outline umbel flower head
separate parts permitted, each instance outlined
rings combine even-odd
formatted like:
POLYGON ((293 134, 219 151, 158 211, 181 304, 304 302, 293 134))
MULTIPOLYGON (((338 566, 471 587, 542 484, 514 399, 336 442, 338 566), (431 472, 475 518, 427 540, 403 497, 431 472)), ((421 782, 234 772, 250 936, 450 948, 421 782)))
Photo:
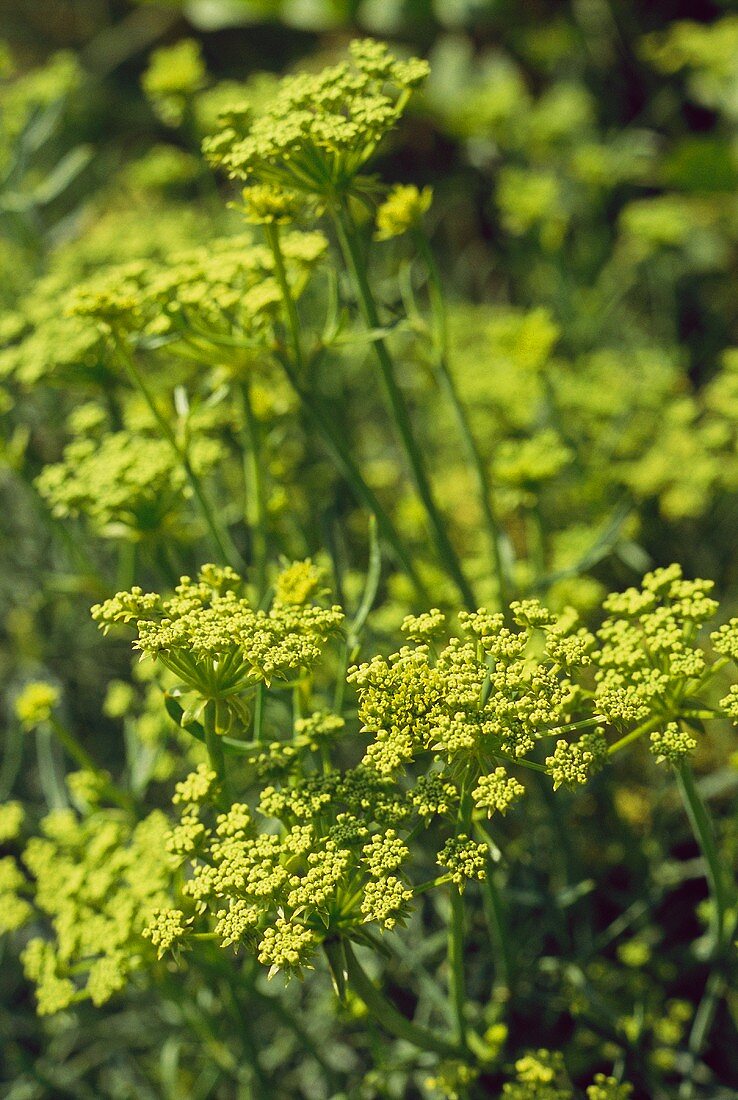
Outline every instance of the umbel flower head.
POLYGON ((420 225, 423 217, 431 206, 433 194, 431 187, 424 187, 421 191, 416 185, 395 185, 377 210, 375 239, 382 241, 399 236, 420 225))
MULTIPOLYGON (((65 449, 62 461, 45 467, 36 482, 39 492, 51 505, 54 515, 61 517, 86 515, 98 531, 106 537, 140 538, 158 531, 175 517, 181 517, 181 503, 186 491, 186 474, 168 442, 128 431, 118 431, 105 436, 100 440, 76 438, 65 449)), ((197 474, 204 473, 222 457, 222 446, 216 441, 201 436, 190 444, 190 461, 197 474)))
POLYGON ((171 126, 179 125, 193 96, 205 86, 207 73, 198 42, 191 39, 184 39, 174 45, 155 50, 151 56, 148 68, 142 78, 142 87, 162 121, 171 126))
POLYGON ((206 139, 203 147, 210 162, 235 178, 329 198, 350 188, 384 136, 393 128, 401 116, 411 92, 427 77, 428 65, 421 59, 399 60, 390 53, 386 45, 372 40, 358 40, 350 44, 351 61, 330 66, 315 74, 302 73, 284 78, 267 108, 260 115, 252 116, 249 103, 240 103, 224 114, 222 130, 206 139))
MULTIPOLYGON (((86 998, 100 1006, 126 983, 129 973, 140 965, 146 946, 140 935, 159 909, 168 904, 172 875, 171 862, 164 846, 167 824, 163 814, 157 810, 133 825, 116 811, 100 810, 81 820, 72 810, 56 810, 41 821, 41 835, 31 838, 24 851, 22 861, 35 886, 34 899, 37 916, 45 916, 51 935, 49 940, 34 934, 23 953, 24 970, 36 987, 39 1014, 52 1014, 86 998)), ((27 920, 34 914, 18 895, 9 913, 27 920), (18 904, 28 911, 18 913, 18 904)), ((10 904, 10 886, 18 890, 25 878, 16 870, 16 883, 5 882, 6 892, 0 904, 10 904)))
POLYGON ((274 679, 284 679, 312 666, 320 657, 326 638, 339 627, 343 617, 339 607, 322 607, 313 599, 323 591, 321 571, 308 560, 288 567, 275 582, 276 594, 268 611, 254 608, 242 593, 243 581, 231 568, 205 564, 195 580, 183 576, 170 599, 135 588, 92 608, 92 615, 105 631, 113 624, 136 622, 138 637, 135 646, 148 656, 158 660, 179 678, 186 689, 195 692, 202 701, 217 699, 222 710, 217 721, 218 732, 225 732, 233 716, 240 716, 239 697, 260 682, 269 683, 274 679))

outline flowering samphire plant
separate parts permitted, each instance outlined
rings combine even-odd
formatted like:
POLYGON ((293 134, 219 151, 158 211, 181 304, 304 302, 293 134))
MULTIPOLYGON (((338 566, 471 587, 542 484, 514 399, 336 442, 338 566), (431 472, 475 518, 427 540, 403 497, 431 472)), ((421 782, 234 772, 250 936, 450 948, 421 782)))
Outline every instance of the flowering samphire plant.
MULTIPOLYGON (((728 814, 713 822, 712 810, 736 788, 728 745, 738 718, 738 623, 730 594, 648 543, 648 510, 692 522, 735 480, 735 364, 729 355, 698 401, 672 361, 646 347, 633 350, 640 387, 610 348, 556 351, 561 334, 550 311, 449 303, 426 227, 435 211, 431 185, 386 184, 373 172, 377 153, 434 105, 429 65, 369 38, 352 42, 345 60, 285 77, 213 85, 196 41, 156 49, 141 84, 156 117, 178 140, 122 177, 124 199, 157 187, 171 195, 129 247, 102 217, 87 241, 58 245, 24 315, 19 306, 1 321, 0 371, 28 417, 7 443, 9 463, 50 535, 52 630, 77 634, 74 678, 54 675, 22 615, 8 621, 27 659, 11 688, 13 748, 0 772, 0 928, 33 989, 40 1022, 62 1064, 86 1032, 85 1066, 114 1022, 142 1054, 128 1078, 95 1077, 103 1095, 253 1097, 598 1100, 726 1099, 716 1048, 735 1012, 736 836, 728 814), (52 442, 36 448, 37 410, 67 389, 75 396, 52 442), (655 430, 686 456, 701 448, 693 479, 677 468, 664 477, 650 448, 655 430)), ((541 172, 506 166, 494 191, 513 237, 538 226, 547 256, 565 248, 567 211, 545 220, 534 202, 550 192, 541 172)), ((532 148, 546 136, 540 110, 530 125, 532 148)))
MULTIPOLYGON (((534 598, 513 602, 507 612, 460 612, 455 633, 439 609, 404 618, 401 650, 346 668, 346 623, 341 608, 326 604, 322 572, 308 560, 278 574, 269 607, 253 608, 240 577, 230 567, 204 566, 195 580, 184 576, 170 598, 133 588, 93 607, 93 618, 106 630, 117 624, 134 626, 138 651, 165 671, 168 713, 204 748, 205 759, 174 786, 172 819, 157 810, 135 824, 104 808, 82 822, 70 811, 50 815, 22 854, 22 865, 36 882, 34 905, 50 919, 52 938, 31 938, 23 954, 26 972, 37 984, 40 1011, 53 1013, 85 998, 102 1005, 143 965, 153 966, 146 940, 159 960, 175 956, 183 967, 210 943, 231 959, 249 953, 273 976, 298 977, 324 964, 339 998, 355 997, 388 1033, 443 1060, 439 1088, 465 1091, 499 1057, 500 1033, 493 1024, 479 1031, 480 1007, 468 1000, 466 950, 472 915, 487 895, 493 947, 500 932, 495 867, 505 857, 496 821, 514 808, 524 815, 527 783, 540 777, 552 789, 581 787, 641 739, 658 763, 672 768, 706 857, 711 882, 710 951, 720 957, 736 924, 735 895, 715 854, 710 829, 689 763, 700 722, 736 715, 735 685, 715 707, 711 689, 726 664, 738 660, 738 619, 710 634, 711 657, 697 637, 718 610, 709 582, 684 580, 678 565, 648 573, 641 586, 606 598, 600 627, 591 634, 571 611, 555 615, 534 598), (420 1025, 398 1012, 369 974, 362 956, 379 953, 435 893, 447 898, 449 1027, 420 1025), (357 690, 358 711, 352 721, 343 717, 346 682, 357 690)), ((32 918, 27 879, 11 858, 4 864, 5 927, 20 925, 32 918)), ((546 1052, 518 1065, 519 1083, 506 1085, 504 1096, 544 1096, 546 1052)), ((81 774, 96 805, 116 800, 107 778, 92 763, 81 774)), ((27 723, 43 721, 55 703, 37 690, 18 702, 27 723)), ((587 1092, 590 1097, 629 1096, 628 1087, 602 1074, 587 1092)), ((551 1095, 570 1096, 566 1083, 551 1095)))

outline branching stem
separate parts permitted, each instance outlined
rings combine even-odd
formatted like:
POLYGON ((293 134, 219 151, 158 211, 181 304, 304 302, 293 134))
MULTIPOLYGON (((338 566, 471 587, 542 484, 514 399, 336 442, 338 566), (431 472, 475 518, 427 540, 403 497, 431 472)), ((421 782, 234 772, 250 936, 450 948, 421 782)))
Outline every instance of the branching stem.
MULTIPOLYGON (((446 571, 457 587, 468 610, 474 610, 477 605, 472 589, 462 570, 459 559, 448 535, 447 522, 440 514, 433 495, 421 450, 415 437, 405 400, 396 379, 394 363, 384 340, 380 337, 372 342, 379 368, 380 379, 407 459, 434 538, 436 549, 446 571)), ((332 205, 331 212, 344 259, 352 279, 360 308, 366 324, 373 331, 380 327, 379 315, 358 245, 356 229, 346 200, 342 199, 332 205)))
POLYGON ((418 1049, 432 1052, 444 1057, 463 1057, 463 1049, 431 1031, 413 1023, 400 1013, 383 995, 375 986, 357 959, 350 944, 345 942, 345 954, 349 985, 365 1005, 380 1026, 418 1049))

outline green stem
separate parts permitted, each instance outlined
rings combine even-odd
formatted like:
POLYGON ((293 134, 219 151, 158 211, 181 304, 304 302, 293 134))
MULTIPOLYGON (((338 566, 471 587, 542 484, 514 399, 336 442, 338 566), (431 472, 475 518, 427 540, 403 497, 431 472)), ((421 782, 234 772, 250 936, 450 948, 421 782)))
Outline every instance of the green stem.
POLYGON ((465 1015, 466 999, 464 968, 464 909, 463 896, 456 886, 452 884, 450 893, 451 909, 451 918, 448 931, 448 959, 450 982, 450 1001, 455 1030, 455 1037, 460 1046, 464 1048, 467 1046, 467 1028, 465 1015))
POLYGON ((57 718, 52 716, 49 720, 49 724, 59 742, 67 753, 81 769, 90 771, 98 777, 101 783, 103 793, 115 804, 128 811, 134 809, 134 803, 129 795, 115 786, 89 753, 79 742, 74 734, 59 722, 57 718))
POLYGON ((226 527, 220 525, 208 501, 200 480, 193 468, 187 452, 179 443, 171 426, 158 407, 153 395, 123 339, 118 336, 114 336, 115 345, 125 370, 134 386, 141 394, 150 410, 163 437, 170 445, 182 466, 203 518, 210 533, 214 546, 221 560, 236 568, 241 566, 240 554, 231 539, 226 527))
POLYGON ((528 518, 529 546, 529 554, 534 570, 536 583, 547 574, 547 562, 548 556, 546 531, 540 507, 540 500, 536 498, 535 503, 529 512, 528 518))
POLYGON ((254 700, 253 729, 253 741, 258 744, 263 740, 263 726, 265 703, 265 686, 263 682, 259 682, 256 686, 254 700))
POLYGON ((602 717, 594 717, 576 722, 568 723, 557 727, 553 727, 545 731, 543 735, 547 737, 570 732, 582 729, 586 729, 602 724, 604 720, 602 717))
POLYGON ((402 1015, 377 989, 366 973, 356 957, 350 945, 346 940, 345 945, 345 957, 349 983, 354 992, 365 1005, 380 1026, 418 1049, 432 1052, 442 1057, 458 1058, 464 1055, 463 1049, 428 1030, 415 1024, 402 1015))
POLYGON ((226 770, 225 755, 220 735, 215 730, 215 704, 211 699, 206 705, 203 717, 203 726, 205 737, 205 742, 211 768, 216 774, 223 793, 224 805, 229 806, 232 802, 226 770))
MULTIPOLYGON (((394 363, 384 340, 378 337, 373 343, 383 389, 394 419, 417 490, 424 507, 434 538, 438 554, 447 572, 457 587, 468 610, 474 610, 477 605, 473 592, 463 572, 458 557, 447 533, 447 522, 440 514, 433 495, 421 452, 415 437, 405 401, 396 379, 394 363)), ((358 247, 356 231, 346 199, 341 199, 331 210, 343 256, 354 283, 360 308, 367 326, 373 331, 380 327, 378 311, 358 247)))
MULTIPOLYGON (((462 891, 453 882, 450 887, 450 897, 451 917, 448 928, 447 945, 447 960, 449 976, 449 1002, 457 1043, 465 1050, 468 1044, 465 1010, 467 1001, 464 968, 464 937, 465 915, 462 891)), ((457 828, 460 835, 468 836, 472 830, 472 819, 473 803, 468 785, 464 782, 462 786, 457 819, 457 828)))
POLYGON ((664 724, 667 719, 665 716, 661 715, 650 719, 634 729, 609 746, 607 750, 608 755, 612 755, 632 743, 639 738, 645 733, 651 731, 664 724))
POLYGON ((698 791, 691 766, 685 762, 676 767, 677 784, 693 832, 706 864, 706 875, 713 903, 712 918, 713 952, 719 954, 725 946, 725 932, 729 901, 716 841, 709 813, 698 791))
POLYGON ((304 356, 302 346, 300 322, 296 303, 290 287, 280 241, 279 228, 276 223, 268 223, 264 226, 266 238, 274 259, 275 273, 281 292, 288 320, 288 325, 295 363, 298 369, 302 373, 304 366, 304 356))
POLYGON ((413 562, 393 524, 371 489, 365 481, 335 428, 331 418, 305 387, 305 360, 302 344, 299 319, 296 305, 287 276, 281 247, 278 227, 274 224, 265 226, 267 240, 274 259, 276 277, 280 288, 287 317, 294 360, 292 365, 285 357, 278 358, 295 392, 320 431, 337 465, 356 494, 369 508, 376 518, 379 529, 393 550, 398 561, 405 569, 422 598, 426 599, 426 593, 413 562))
POLYGON ((688 1041, 688 1060, 679 1094, 680 1100, 691 1100, 695 1093, 693 1072, 709 1036, 718 1006, 727 989, 724 953, 734 933, 738 915, 731 907, 735 901, 726 885, 710 814, 697 788, 691 765, 685 761, 676 768, 677 784, 693 832, 706 864, 706 876, 712 901, 711 924, 712 945, 710 970, 703 995, 694 1018, 688 1041))
POLYGON ((493 871, 490 867, 484 886, 483 902, 488 929, 493 948, 497 948, 494 954, 498 962, 496 969, 497 973, 494 988, 495 999, 508 999, 512 985, 514 965, 507 924, 503 905, 493 871))
POLYGON ((135 541, 123 539, 118 546, 118 559, 116 575, 116 583, 119 591, 128 591, 135 582, 136 574, 136 556, 137 546, 135 541))
POLYGON ((246 431, 246 444, 244 456, 245 473, 249 486, 247 502, 247 517, 251 534, 257 605, 266 591, 266 575, 268 554, 267 516, 264 486, 260 457, 260 435, 259 426, 254 415, 248 382, 241 385, 241 393, 246 431))
POLYGON ((379 531, 391 550, 398 564, 402 566, 415 588, 420 600, 430 607, 432 599, 418 572, 412 557, 408 552, 394 524, 374 492, 364 479, 331 416, 301 383, 292 365, 287 358, 279 357, 279 361, 294 391, 300 399, 305 410, 322 436, 325 444, 336 466, 342 473, 357 499, 362 502, 375 517, 379 531))
POLYGON ((501 753, 496 753, 499 759, 514 766, 519 766, 524 768, 541 774, 550 775, 548 768, 546 766, 522 757, 514 757, 501 753))
POLYGON ((499 599, 502 610, 506 613, 513 594, 513 584, 510 578, 505 550, 506 544, 496 513, 492 488, 487 468, 475 438, 467 412, 462 401, 449 364, 446 310, 439 272, 427 238, 423 232, 419 230, 414 233, 414 239, 428 269, 431 304, 436 318, 436 342, 435 368, 437 380, 452 408, 461 440, 477 483, 477 490, 489 540, 491 564, 498 584, 499 599))
POLYGON ((435 878, 427 881, 417 886, 413 886, 413 896, 419 896, 441 886, 445 885, 451 881, 452 877, 450 873, 446 873, 435 878))

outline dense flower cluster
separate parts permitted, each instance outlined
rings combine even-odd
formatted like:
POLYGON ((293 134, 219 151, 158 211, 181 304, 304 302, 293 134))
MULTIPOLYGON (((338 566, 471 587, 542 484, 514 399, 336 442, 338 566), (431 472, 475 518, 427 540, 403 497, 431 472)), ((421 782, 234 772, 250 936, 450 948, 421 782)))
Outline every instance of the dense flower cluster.
MULTIPOLYGON (((213 931, 223 947, 244 945, 272 972, 300 973, 312 963, 316 948, 346 937, 361 942, 367 923, 389 931, 408 916, 414 901, 412 836, 420 822, 435 821, 440 830, 438 885, 450 883, 462 892, 469 882, 487 879, 489 845, 470 836, 474 821, 506 812, 526 791, 515 769, 547 770, 555 787, 583 784, 619 746, 649 732, 657 759, 678 763, 696 744, 680 723, 688 721, 714 671, 697 642, 698 629, 717 611, 706 582, 686 581, 675 566, 648 574, 640 587, 606 598, 606 618, 594 636, 569 612, 557 616, 533 598, 512 603, 509 617, 483 610, 460 615, 461 635, 440 646, 446 620, 438 609, 404 620, 403 631, 414 642, 388 658, 377 656, 347 673, 359 692, 359 722, 372 738, 360 767, 342 771, 331 765, 333 741, 344 735, 345 721, 328 711, 294 715, 291 739, 243 744, 242 757, 262 784, 254 801, 227 800, 222 761, 203 764, 177 785, 173 800, 180 816, 163 843, 174 865, 187 868, 179 899, 153 913, 146 934, 161 955, 196 933, 213 931), (544 766, 535 760, 538 744, 555 736, 555 745, 544 766)), ((201 716, 208 700, 226 701, 242 730, 248 716, 233 700, 258 683, 291 676, 316 664, 327 636, 341 624, 341 611, 314 603, 325 595, 322 573, 309 561, 288 566, 276 579, 271 610, 255 610, 240 593, 241 581, 232 570, 204 566, 195 582, 185 577, 169 600, 134 588, 92 609, 101 626, 136 621, 139 649, 163 661, 202 702, 193 712, 201 716)), ((733 652, 733 623, 713 634, 717 649, 733 652)), ((219 718, 216 733, 232 728, 219 718)))
POLYGON ((46 681, 32 681, 26 685, 16 698, 14 707, 16 716, 25 728, 31 729, 48 720, 51 716, 55 707, 59 701, 60 695, 58 687, 46 681))
POLYGON ((288 776, 262 790, 255 815, 246 804, 233 803, 226 812, 216 812, 217 780, 215 773, 202 767, 178 785, 174 798, 182 816, 170 833, 166 845, 175 862, 189 866, 180 908, 157 913, 147 933, 162 951, 209 919, 222 946, 247 946, 271 972, 299 973, 311 963, 316 947, 333 937, 348 934, 360 939, 362 926, 371 922, 389 930, 406 916, 412 896, 403 868, 411 854, 395 828, 410 817, 412 810, 387 781, 363 769, 301 779, 299 761, 288 776))
POLYGON ((152 53, 149 66, 142 78, 143 88, 163 121, 171 125, 180 124, 194 94, 204 87, 206 80, 206 71, 198 43, 190 39, 182 39, 173 46, 160 49, 152 53))
MULTIPOLYGON (((107 434, 99 441, 89 438, 77 438, 66 446, 61 463, 47 465, 37 480, 38 490, 51 506, 54 515, 60 517, 86 515, 100 532, 110 537, 139 537, 162 532, 179 512, 183 493, 187 495, 187 478, 180 462, 167 441, 125 431, 107 434)), ((189 460, 196 473, 205 473, 223 458, 223 447, 215 440, 200 436, 189 445, 189 460)))
MULTIPOLYGON (((219 338, 239 334, 245 348, 256 340, 262 342, 280 302, 280 290, 273 277, 274 259, 269 249, 254 243, 251 235, 247 233, 212 240, 207 247, 170 254, 164 263, 153 260, 131 262, 111 268, 76 287, 69 300, 70 311, 79 318, 89 318, 118 332, 129 330, 155 338, 180 338, 202 353, 203 340, 218 344, 219 338)), ((299 296, 308 274, 324 255, 328 242, 320 232, 290 232, 283 237, 282 249, 293 294, 299 296)))
POLYGON ((146 655, 162 662, 181 682, 186 691, 197 693, 201 701, 195 713, 199 718, 209 700, 216 704, 215 730, 222 733, 244 715, 240 697, 261 682, 269 683, 274 679, 286 679, 310 668, 320 657, 326 638, 340 626, 343 617, 340 607, 322 607, 310 600, 322 587, 320 570, 309 561, 289 567, 276 582, 276 594, 268 611, 256 609, 242 593, 243 581, 232 569, 208 565, 202 567, 196 580, 184 576, 169 599, 136 588, 119 594, 92 609, 92 616, 106 632, 114 624, 135 622, 138 635, 136 646, 146 655))
MULTIPOLYGON (((697 642, 698 631, 717 611, 709 582, 684 580, 677 565, 647 574, 642 587, 608 597, 603 606, 608 615, 594 636, 569 613, 557 616, 532 599, 512 604, 513 627, 507 626, 502 614, 483 611, 460 614, 462 636, 450 640, 435 656, 425 640, 387 657, 378 656, 350 671, 349 679, 357 685, 363 731, 373 736, 364 763, 383 775, 396 775, 428 752, 457 784, 474 784, 473 799, 480 809, 503 812, 522 791, 522 784, 507 771, 517 763, 524 767, 539 741, 558 736, 546 765, 555 786, 583 784, 608 758, 607 728, 621 734, 651 732, 657 758, 674 761, 696 745, 690 735, 679 731, 679 718, 688 720, 712 674, 712 666, 697 642), (584 728, 579 737, 564 736, 584 728)), ((421 640, 440 627, 441 620, 432 615, 405 623, 407 634, 421 640)), ((712 637, 717 650, 730 653, 733 627, 724 627, 712 637)))
MULTIPOLYGON (((589 1100, 626 1100, 630 1068, 641 1091, 719 1090, 716 1058, 735 959, 736 892, 729 873, 731 822, 708 820, 728 806, 732 760, 715 785, 695 779, 737 722, 738 619, 708 632, 719 611, 709 584, 659 568, 638 587, 603 599, 606 584, 679 546, 690 571, 710 565, 731 604, 728 552, 738 481, 738 351, 729 309, 735 274, 736 18, 673 24, 627 50, 669 78, 656 110, 619 132, 594 98, 619 44, 614 20, 596 20, 589 58, 580 57, 581 19, 519 20, 512 38, 463 37, 476 5, 456 5, 453 33, 426 40, 436 72, 370 41, 353 43, 349 61, 282 80, 271 72, 215 84, 193 39, 154 50, 141 86, 169 136, 130 138, 125 110, 100 146, 99 112, 88 112, 91 70, 100 111, 109 106, 108 62, 123 56, 136 20, 90 42, 89 67, 65 54, 27 74, 0 42, 0 389, 8 615, 0 656, 9 686, 8 739, 0 786, 15 799, 0 805, 0 930, 19 946, 42 1013, 64 1012, 51 1026, 21 1018, 5 1035, 19 1090, 126 1095, 212 1088, 246 1094, 397 1096, 432 1089, 449 1100, 469 1100, 495 1084, 511 1100, 574 1100, 563 1054, 524 1050, 534 1018, 542 1045, 557 1041, 565 1004, 569 1068, 589 1100), (391 188, 364 173, 423 82, 422 116, 407 121, 420 181, 435 147, 463 170, 436 188, 445 263, 460 293, 447 308, 424 225, 432 190, 407 182, 391 188), (94 735, 86 719, 105 667, 75 635, 73 606, 125 588, 93 612, 102 627, 130 626, 142 661, 116 667, 94 735), (117 993, 124 1040, 142 1035, 141 1051, 106 1050, 80 1001, 101 1004, 117 993), (674 840, 675 797, 663 800, 666 828, 653 828, 650 781, 669 783, 671 769, 702 859, 674 840), (332 1015, 327 981, 266 987, 260 971, 304 976, 325 960, 344 1009, 332 1015), (705 871, 709 896, 695 911, 708 933, 692 943, 686 879, 705 871), (276 563, 327 550, 347 622, 310 558, 278 573, 276 563), (221 205, 199 143, 206 133, 206 160, 244 186, 242 200, 221 205), (496 221, 494 270, 478 234, 482 185, 496 221), (689 134, 682 99, 710 112, 710 134, 689 134), (501 281, 527 309, 484 304, 501 281), (326 214, 334 220, 332 236, 289 231, 326 214), (616 758, 621 764, 581 797, 571 795, 616 758), (174 783, 173 812, 146 814, 174 783), (366 380, 369 359, 377 358, 379 387, 366 380), (407 232, 402 248, 376 246, 407 232)), ((420 3, 392 5, 399 39, 411 43, 420 3)), ((301 22, 337 16, 328 0, 299 7, 301 22)), ((113 98, 131 94, 118 65, 113 98)), ((209 4, 205 23, 230 17, 209 4)), ((382 4, 360 11, 369 27, 382 4)))
MULTIPOLYGON (((505 1100, 573 1100, 575 1093, 565 1068, 564 1059, 561 1053, 540 1049, 526 1054, 515 1063, 515 1081, 504 1084, 502 1095, 505 1100)), ((634 1088, 626 1082, 621 1083, 614 1077, 598 1073, 586 1090, 587 1100, 628 1100, 634 1088)))
POLYGON ((401 235, 418 226, 432 204, 432 189, 428 187, 420 189, 414 185, 396 185, 378 208, 376 216, 376 240, 387 240, 401 235))
MULTIPOLYGON (((140 936, 155 910, 169 903, 172 875, 164 844, 167 828, 166 816, 156 810, 133 827, 117 812, 102 810, 82 819, 69 809, 50 813, 41 824, 41 834, 29 840, 21 861, 33 880, 33 905, 49 920, 53 939, 32 936, 23 953, 26 975, 36 983, 39 1013, 55 1013, 85 998, 100 1006, 126 984, 129 974, 139 966, 146 947, 140 936)), ((25 922, 33 913, 22 895, 31 883, 16 870, 12 897, 5 899, 9 906, 24 907, 19 915, 25 922)))
POLYGON ((327 196, 349 188, 384 136, 398 123, 410 92, 427 77, 428 64, 418 59, 397 60, 384 44, 366 39, 351 43, 351 63, 340 63, 315 74, 301 74, 284 78, 261 113, 252 118, 249 102, 236 103, 223 114, 223 128, 205 141, 205 152, 211 163, 224 169, 233 177, 272 184, 279 188, 327 196))

